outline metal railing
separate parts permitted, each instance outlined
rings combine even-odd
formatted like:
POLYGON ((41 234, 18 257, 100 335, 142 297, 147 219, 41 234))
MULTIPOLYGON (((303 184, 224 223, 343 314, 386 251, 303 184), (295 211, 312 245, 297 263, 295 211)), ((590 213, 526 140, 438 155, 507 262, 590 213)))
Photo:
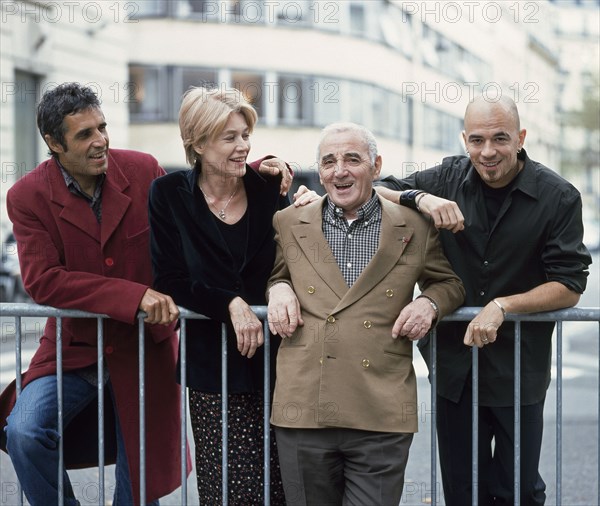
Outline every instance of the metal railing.
MULTIPOLYGON (((557 505, 562 503, 562 349, 563 344, 562 323, 566 321, 598 321, 600 334, 600 308, 576 308, 532 314, 507 314, 504 321, 515 322, 515 379, 514 396, 515 416, 514 489, 516 506, 520 504, 520 393, 521 321, 552 321, 557 323, 557 345, 556 464, 556 491, 557 505)), ((103 321, 108 316, 74 310, 64 310, 32 304, 11 304, 1 303, 0 308, 1 317, 15 317, 15 349, 16 371, 22 371, 21 318, 32 317, 55 317, 57 321, 57 384, 59 451, 59 504, 63 504, 63 434, 64 430, 62 416, 62 318, 97 318, 98 350, 98 377, 102 378, 104 364, 103 349, 103 321)), ((187 450, 186 341, 187 319, 207 319, 203 316, 180 307, 181 425, 181 490, 182 504, 187 504, 187 450)), ((222 325, 221 341, 222 345, 222 489, 223 505, 227 505, 228 487, 228 436, 227 333, 227 325, 222 325)), ((264 504, 269 505, 270 485, 270 360, 265 360, 263 391, 264 395, 263 430, 264 471, 264 504)), ((472 347, 473 398, 472 491, 473 505, 477 506, 478 472, 478 380, 479 374, 478 347, 472 347)), ((99 505, 105 504, 104 449, 104 381, 98 381, 99 505)), ((144 321, 145 314, 140 312, 138 316, 139 335, 138 358, 140 392, 139 397, 139 412, 145 414, 144 321)), ((146 504, 146 469, 145 418, 140 415, 139 424, 140 479, 140 504, 146 504)), ((431 429, 431 496, 433 505, 437 505, 437 475, 436 419, 433 415, 431 429)), ((436 412, 437 391, 436 386, 436 334, 433 330, 431 353, 431 397, 432 413, 436 412)), ((446 317, 443 321, 470 321, 479 313, 480 308, 469 307, 460 309, 446 317)), ((270 339, 265 306, 252 306, 253 311, 263 322, 265 339, 264 348, 265 357, 270 355, 270 339)), ((597 421, 598 439, 597 458, 600 456, 600 380, 599 374, 599 409, 597 421)), ((17 374, 17 396, 22 391, 21 376, 17 374)), ((600 464, 598 470, 598 499, 600 499, 600 464)), ((19 505, 23 503, 22 494, 19 489, 19 505)))

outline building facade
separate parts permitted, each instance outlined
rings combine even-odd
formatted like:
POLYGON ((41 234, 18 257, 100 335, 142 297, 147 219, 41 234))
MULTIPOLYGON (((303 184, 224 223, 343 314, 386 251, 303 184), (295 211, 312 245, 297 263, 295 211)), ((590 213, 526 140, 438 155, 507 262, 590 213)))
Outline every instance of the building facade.
POLYGON ((376 134, 383 159, 383 174, 405 175, 440 161, 446 155, 462 152, 462 115, 469 100, 482 92, 492 101, 507 93, 518 103, 524 127, 528 128, 527 147, 534 157, 557 169, 560 161, 560 130, 556 106, 559 88, 558 54, 552 32, 553 6, 552 2, 457 2, 374 0, 188 0, 88 1, 4 0, 1 4, 0 71, 3 98, 0 107, 0 155, 2 159, 1 221, 2 235, 11 227, 6 218, 4 195, 11 183, 46 157, 46 148, 35 128, 35 103, 46 88, 62 81, 79 81, 93 85, 101 97, 113 146, 151 152, 167 170, 186 168, 177 122, 180 97, 191 85, 236 86, 252 99, 261 117, 252 138, 251 158, 274 153, 292 164, 299 179, 315 185, 315 151, 320 129, 333 121, 352 121, 366 125, 376 134))

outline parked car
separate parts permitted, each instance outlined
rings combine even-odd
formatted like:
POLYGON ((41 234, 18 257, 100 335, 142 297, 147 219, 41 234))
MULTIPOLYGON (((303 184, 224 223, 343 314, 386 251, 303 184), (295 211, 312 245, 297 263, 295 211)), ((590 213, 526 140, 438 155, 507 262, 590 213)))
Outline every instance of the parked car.
POLYGON ((17 244, 14 236, 11 232, 2 244, 0 260, 0 302, 25 302, 29 300, 22 283, 20 272, 20 267, 17 252, 17 244))

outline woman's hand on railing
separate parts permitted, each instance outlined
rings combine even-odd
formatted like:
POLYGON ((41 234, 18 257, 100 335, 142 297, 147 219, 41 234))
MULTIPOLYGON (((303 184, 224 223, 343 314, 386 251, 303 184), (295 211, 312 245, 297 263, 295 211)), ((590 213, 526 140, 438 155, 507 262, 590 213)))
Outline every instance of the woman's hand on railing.
POLYGON ((237 340, 237 348, 241 355, 249 358, 253 357, 258 347, 262 346, 264 342, 263 327, 261 322, 254 313, 248 304, 240 297, 236 297, 230 302, 229 307, 230 316, 237 340))

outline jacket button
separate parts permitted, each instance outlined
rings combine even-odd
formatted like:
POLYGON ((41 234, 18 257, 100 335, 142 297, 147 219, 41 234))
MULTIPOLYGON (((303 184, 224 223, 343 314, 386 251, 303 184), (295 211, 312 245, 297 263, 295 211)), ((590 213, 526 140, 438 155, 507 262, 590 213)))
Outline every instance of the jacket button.
POLYGON ((389 298, 393 297, 394 293, 394 290, 393 289, 390 289, 386 290, 386 296, 389 298))
POLYGON ((370 367, 370 361, 367 359, 363 359, 362 362, 362 367, 365 368, 365 369, 370 367))
POLYGON ((105 265, 109 267, 112 267, 114 264, 114 259, 110 257, 107 257, 105 260, 105 265))
POLYGON ((366 329, 370 329, 372 326, 372 322, 368 320, 365 320, 363 323, 363 324, 366 329))
POLYGON ((105 353, 108 354, 112 354, 114 350, 114 349, 111 345, 105 347, 105 353))
POLYGON ((307 292, 310 294, 314 294, 315 292, 315 288, 314 286, 310 286, 307 288, 307 292))
POLYGON ((327 322, 330 323, 335 323, 336 319, 333 315, 331 315, 327 317, 327 322))

